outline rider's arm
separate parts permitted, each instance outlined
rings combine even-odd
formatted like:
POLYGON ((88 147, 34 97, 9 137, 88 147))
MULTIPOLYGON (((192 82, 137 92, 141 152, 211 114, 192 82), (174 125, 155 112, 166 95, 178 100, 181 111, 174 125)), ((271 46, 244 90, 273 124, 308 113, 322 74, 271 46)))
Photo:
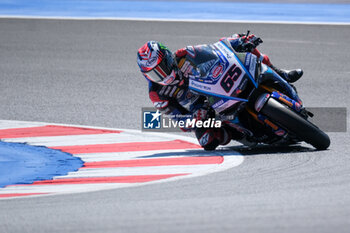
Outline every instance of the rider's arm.
POLYGON ((183 57, 187 55, 187 51, 186 48, 180 48, 182 49, 178 49, 175 53, 176 58, 178 59, 183 57))

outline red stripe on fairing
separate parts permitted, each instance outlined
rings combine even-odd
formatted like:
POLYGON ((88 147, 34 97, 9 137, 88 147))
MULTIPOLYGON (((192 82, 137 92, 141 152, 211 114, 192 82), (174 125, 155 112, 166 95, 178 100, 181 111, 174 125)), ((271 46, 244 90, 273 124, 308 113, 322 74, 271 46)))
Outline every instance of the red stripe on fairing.
POLYGON ((120 143, 107 144, 87 145, 68 146, 50 147, 52 149, 57 149, 73 154, 97 153, 125 152, 140 151, 164 150, 181 149, 188 149, 201 148, 199 145, 192 143, 180 140, 171 140, 173 141, 149 142, 142 142, 120 143))
POLYGON ((67 126, 49 125, 45 125, 47 126, 32 127, 24 128, 4 129, 0 130, 0 138, 16 138, 31 137, 54 136, 80 135, 100 134, 115 133, 121 133, 122 131, 117 130, 113 130, 95 129, 89 128, 73 127, 67 126))
POLYGON ((9 193, 7 194, 0 194, 0 198, 16 197, 25 196, 40 195, 45 194, 49 194, 47 193, 9 193))
POLYGON ((136 167, 159 166, 166 166, 189 165, 194 165, 217 164, 221 164, 224 160, 222 156, 209 156, 207 157, 191 157, 169 158, 146 159, 127 160, 119 161, 88 162, 83 165, 85 166, 80 169, 97 168, 121 167, 136 167))
POLYGON ((9 185, 12 186, 20 186, 43 185, 61 185, 82 184, 86 184, 109 183, 141 183, 159 180, 164 179, 166 179, 179 176, 189 175, 191 173, 185 173, 183 174, 175 174, 153 175, 146 175, 130 176, 108 177, 102 177, 80 178, 58 179, 53 180, 49 180, 37 181, 32 184, 14 185, 9 185))

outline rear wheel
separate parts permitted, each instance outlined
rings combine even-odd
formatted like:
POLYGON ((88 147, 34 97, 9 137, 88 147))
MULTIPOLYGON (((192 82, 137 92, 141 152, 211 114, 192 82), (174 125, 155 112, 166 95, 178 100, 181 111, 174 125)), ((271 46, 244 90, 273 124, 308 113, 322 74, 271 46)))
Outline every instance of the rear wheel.
POLYGON ((320 150, 324 150, 328 148, 330 144, 330 140, 329 136, 322 131, 316 126, 299 115, 286 106, 274 99, 270 98, 260 112, 268 117, 273 121, 278 124, 283 128, 291 132, 300 139, 310 144, 316 148, 320 150))

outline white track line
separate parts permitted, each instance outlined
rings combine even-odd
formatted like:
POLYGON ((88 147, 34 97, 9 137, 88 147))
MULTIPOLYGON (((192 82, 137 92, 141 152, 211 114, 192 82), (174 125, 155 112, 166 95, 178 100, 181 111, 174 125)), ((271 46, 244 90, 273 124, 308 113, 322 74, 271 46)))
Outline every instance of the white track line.
POLYGON ((216 170, 216 166, 221 166, 218 164, 210 164, 208 165, 189 165, 167 166, 163 166, 141 167, 130 167, 108 168, 97 168, 81 169, 76 172, 71 172, 67 174, 69 175, 64 176, 54 177, 55 180, 64 179, 77 178, 100 177, 105 177, 128 176, 151 175, 177 174, 191 174, 201 172, 209 171, 213 169, 216 170))
POLYGON ((266 20, 262 21, 252 20, 229 20, 199 19, 188 19, 166 18, 167 19, 159 18, 139 18, 131 17, 133 18, 113 17, 64 17, 36 16, 32 16, 20 15, 16 16, 10 15, 0 15, 0 20, 1 18, 8 19, 32 19, 55 20, 80 20, 109 21, 134 21, 167 22, 184 22, 184 23, 188 22, 193 23, 191 22, 200 23, 247 23, 252 24, 250 23, 259 24, 289 24, 312 25, 350 25, 350 22, 324 22, 302 21, 270 21, 266 20))
MULTIPOLYGON (((84 162, 91 162, 114 161, 127 160, 136 159, 140 159, 153 158, 150 156, 155 155, 161 155, 156 157, 158 158, 163 158, 161 157, 162 153, 167 155, 163 157, 165 158, 170 158, 174 157, 179 158, 179 157, 202 156, 200 155, 205 156, 205 153, 199 153, 202 152, 196 149, 190 149, 185 151, 182 149, 178 149, 176 150, 168 150, 146 151, 124 152, 99 153, 92 153, 73 155, 73 156, 81 158, 84 162), (173 155, 175 156, 170 156, 173 155)), ((219 157, 222 154, 218 154, 219 157)))
POLYGON ((137 142, 148 142, 163 141, 167 141, 170 139, 154 135, 150 135, 147 137, 141 136, 134 133, 123 132, 121 133, 109 133, 101 134, 81 135, 61 136, 39 137, 19 138, 15 138, 3 139, 3 141, 8 142, 25 142, 31 145, 38 146, 54 147, 59 146, 72 146, 81 145, 104 144, 120 143, 137 142))
MULTIPOLYGON (((41 185, 19 186, 9 186, 2 190, 0 194, 19 193, 50 193, 54 195, 56 194, 69 193, 78 193, 90 191, 106 190, 107 189, 122 188, 135 186, 135 184, 131 183, 100 183, 98 184, 89 184, 55 185, 41 185)), ((2 199, 6 199, 4 198, 0 198, 0 202, 2 199)), ((19 197, 15 197, 13 198, 17 198, 19 197)))
POLYGON ((35 122, 16 121, 5 120, 0 120, 0 129, 5 129, 22 128, 35 127, 47 125, 45 123, 35 122))

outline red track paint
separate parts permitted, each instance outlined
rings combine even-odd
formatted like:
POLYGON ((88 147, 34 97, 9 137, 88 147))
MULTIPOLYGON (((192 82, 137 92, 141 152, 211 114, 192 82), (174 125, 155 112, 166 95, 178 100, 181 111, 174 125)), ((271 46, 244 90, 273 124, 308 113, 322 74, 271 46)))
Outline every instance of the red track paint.
POLYGON ((127 160, 119 161, 113 161, 93 162, 85 163, 81 169, 96 168, 122 167, 135 167, 158 166, 165 166, 188 165, 193 165, 216 164, 221 164, 224 160, 222 156, 208 156, 206 157, 191 157, 169 158, 146 159, 127 160))
POLYGON ((14 197, 29 196, 36 195, 49 194, 47 193, 9 193, 7 194, 0 194, 0 198, 5 198, 14 197))
POLYGON ((0 138, 19 138, 30 137, 53 136, 57 136, 78 135, 102 134, 113 133, 120 133, 123 131, 115 130, 94 129, 88 128, 75 127, 63 126, 51 125, 47 125, 45 126, 22 128, 6 129, 0 130, 0 138))
POLYGON ((190 175, 188 174, 165 174, 163 175, 146 175, 130 176, 108 177, 98 177, 80 178, 58 179, 53 180, 49 180, 37 181, 32 184, 14 185, 9 185, 12 186, 20 186, 43 185, 59 185, 82 184, 86 184, 109 183, 141 183, 159 180, 164 179, 166 179, 179 176, 190 175))
POLYGON ((107 144, 87 145, 70 146, 50 147, 53 149, 57 149, 73 154, 97 153, 125 152, 140 151, 164 150, 179 149, 190 149, 201 148, 199 145, 192 143, 180 140, 171 140, 173 141, 151 142, 142 142, 120 143, 107 144))

